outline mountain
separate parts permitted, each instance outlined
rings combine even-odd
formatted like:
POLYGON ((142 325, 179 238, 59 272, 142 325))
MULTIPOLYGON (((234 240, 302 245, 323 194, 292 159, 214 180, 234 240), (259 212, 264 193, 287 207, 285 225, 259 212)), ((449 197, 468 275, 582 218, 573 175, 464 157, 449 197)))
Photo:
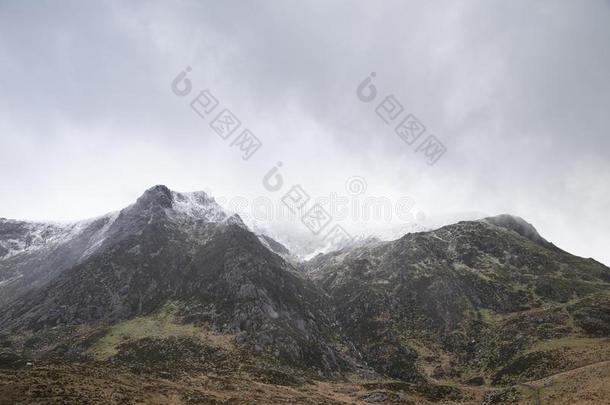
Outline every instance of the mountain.
MULTIPOLYGON (((158 312, 171 302, 177 306, 180 317, 188 318, 189 322, 204 323, 218 332, 236 335, 242 346, 257 352, 269 352, 292 363, 329 371, 337 369, 339 364, 329 342, 334 336, 330 315, 324 312, 326 298, 293 268, 263 245, 257 236, 248 230, 238 217, 226 215, 214 201, 203 193, 186 194, 173 192, 164 186, 157 186, 148 190, 131 206, 121 211, 103 232, 98 232, 95 245, 80 243, 85 236, 80 232, 58 245, 65 268, 52 277, 36 278, 38 274, 29 267, 18 268, 20 279, 33 279, 39 288, 27 290, 6 303, 0 318, 2 329, 9 332, 34 331, 41 336, 52 330, 53 334, 82 325, 109 325, 139 316, 147 316, 158 312)), ((35 254, 26 250, 22 255, 35 254)), ((10 288, 9 282, 2 288, 10 288)))
MULTIPOLYGON (((434 213, 425 214, 421 212, 413 215, 411 219, 399 222, 389 222, 377 217, 375 213, 362 214, 363 217, 370 214, 370 221, 361 218, 360 222, 353 223, 349 226, 345 225, 353 240, 357 243, 365 243, 372 239, 387 241, 395 240, 408 233, 424 232, 432 230, 461 221, 473 221, 489 216, 480 212, 465 212, 434 213)), ((246 223, 258 234, 264 235, 278 241, 288 250, 290 254, 282 253, 283 257, 287 258, 291 261, 306 261, 320 254, 324 254, 337 249, 333 244, 316 235, 312 234, 310 230, 305 227, 294 227, 292 221, 278 221, 271 226, 267 222, 250 218, 248 212, 244 212, 246 223)))
POLYGON ((318 255, 308 261, 299 261, 288 248, 266 234, 252 232, 237 215, 229 215, 205 192, 180 193, 155 185, 126 209, 90 220, 67 224, 34 223, 0 219, 0 383, 0 397, 26 402, 34 395, 97 403, 128 402, 223 403, 236 403, 297 401, 303 403, 387 402, 503 403, 532 397, 525 384, 574 369, 573 373, 596 373, 591 382, 610 372, 610 269, 594 260, 573 256, 547 241, 524 219, 506 215, 456 223, 431 231, 409 233, 395 240, 364 239, 340 250, 318 255), (118 398, 79 382, 84 374, 117 391, 118 398), (41 391, 23 391, 18 381, 35 382, 41 391), (61 396, 53 389, 59 384, 65 389, 61 396))
POLYGON ((0 303, 7 301, 22 294, 29 289, 34 289, 43 285, 64 270, 74 265, 94 252, 104 240, 108 229, 116 218, 116 214, 109 214, 102 217, 90 220, 67 224, 45 223, 34 223, 0 219, 0 303))
POLYGON ((417 363, 429 369, 428 377, 439 378, 449 377, 466 381, 473 378, 494 383, 519 382, 542 376, 549 370, 558 370, 579 364, 576 350, 573 358, 549 368, 537 362, 529 362, 527 356, 553 356, 546 352, 530 352, 539 343, 561 342, 566 339, 585 340, 601 336, 602 353, 589 353, 593 358, 598 354, 607 356, 610 349, 607 340, 610 317, 610 269, 591 259, 582 259, 564 252, 540 237, 533 227, 520 218, 503 215, 478 221, 461 222, 429 232, 408 234, 393 242, 381 242, 316 257, 305 265, 306 273, 332 298, 338 320, 368 361, 379 371, 400 379, 417 379, 417 363))

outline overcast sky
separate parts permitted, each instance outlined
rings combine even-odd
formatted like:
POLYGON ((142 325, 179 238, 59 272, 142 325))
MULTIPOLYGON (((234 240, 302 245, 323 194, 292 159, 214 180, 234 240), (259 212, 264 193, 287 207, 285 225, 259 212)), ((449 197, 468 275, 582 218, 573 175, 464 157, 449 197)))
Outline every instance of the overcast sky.
POLYGON ((509 213, 521 216, 536 226, 544 237, 572 253, 610 263, 610 1, 328 1, 29 2, 0 0, 0 218, 70 220, 95 216, 131 204, 146 188, 159 183, 178 191, 206 190, 221 198, 264 196, 277 201, 281 195, 264 189, 260 179, 279 161, 286 185, 299 184, 313 197, 345 192, 346 180, 357 175, 367 183, 360 197, 385 197, 394 201, 406 196, 415 202, 414 210, 432 217, 441 213, 479 212, 491 215, 509 213), (424 155, 402 141, 375 113, 376 106, 390 94, 404 106, 404 114, 413 113, 448 149, 436 164, 428 166, 424 155), (249 160, 208 126, 213 117, 201 119, 188 104, 204 88, 219 100, 221 108, 229 108, 264 144, 249 160), (192 89, 190 96, 178 97, 171 90, 171 81, 189 65, 192 89), (368 104, 356 97, 356 88, 373 71, 378 97, 368 104))

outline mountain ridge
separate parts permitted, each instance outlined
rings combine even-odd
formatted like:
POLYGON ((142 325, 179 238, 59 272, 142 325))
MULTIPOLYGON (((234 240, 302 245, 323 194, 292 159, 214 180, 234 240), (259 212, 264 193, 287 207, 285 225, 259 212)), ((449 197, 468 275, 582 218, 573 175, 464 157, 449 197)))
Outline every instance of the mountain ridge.
POLYGON ((542 377, 580 365, 587 359, 610 356, 610 268, 592 260, 575 257, 545 240, 531 224, 516 216, 505 215, 455 223, 429 231, 409 233, 393 241, 367 240, 302 261, 295 260, 286 247, 270 237, 251 231, 237 215, 229 215, 206 192, 180 193, 160 185, 147 189, 134 203, 115 213, 84 221, 65 235, 53 228, 35 240, 21 221, 0 221, 0 248, 17 237, 37 248, 0 256, 0 349, 0 365, 21 368, 26 360, 52 364, 58 360, 109 367, 120 364, 132 372, 178 376, 215 370, 233 378, 240 369, 253 378, 258 373, 270 381, 302 381, 313 378, 325 381, 353 376, 368 382, 387 378, 434 400, 458 400, 473 381, 489 390, 542 377), (171 359, 158 359, 156 352, 171 353, 171 359))

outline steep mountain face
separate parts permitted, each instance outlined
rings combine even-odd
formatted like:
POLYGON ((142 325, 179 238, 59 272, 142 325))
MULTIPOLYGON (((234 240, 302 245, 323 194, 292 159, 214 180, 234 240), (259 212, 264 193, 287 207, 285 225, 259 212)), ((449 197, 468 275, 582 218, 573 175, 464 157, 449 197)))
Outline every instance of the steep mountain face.
POLYGON ((146 226, 167 217, 177 222, 190 218, 201 221, 216 222, 228 219, 227 215, 213 200, 202 192, 192 193, 177 193, 159 185, 147 191, 136 203, 120 212, 111 213, 98 218, 67 224, 33 223, 0 219, 0 296, 3 302, 7 302, 29 290, 43 286, 63 271, 80 264, 110 244, 115 244, 130 236, 139 235, 146 226))
POLYGON ((208 325, 221 332, 235 334, 240 343, 254 352, 267 353, 291 363, 328 371, 339 369, 339 363, 329 343, 336 334, 332 327, 332 314, 326 312, 328 305, 323 294, 279 257, 264 247, 257 237, 246 228, 239 218, 227 216, 217 204, 203 193, 183 194, 173 192, 162 185, 149 190, 133 205, 121 211, 108 228, 95 252, 73 261, 55 276, 38 288, 32 289, 6 304, 0 315, 0 329, 12 333, 27 331, 42 332, 79 325, 109 325, 138 316, 144 316, 160 311, 166 304, 178 302, 179 314, 190 322, 208 325))
POLYGON ((551 243, 541 237, 534 227, 521 218, 509 215, 501 215, 494 217, 486 218, 484 221, 515 232, 521 236, 529 240, 550 250, 561 252, 561 250, 551 243))
MULTIPOLYGON (((322 255, 309 262, 305 269, 309 276, 332 297, 338 320, 371 365, 381 372, 403 379, 411 380, 421 378, 415 370, 424 371, 431 377, 489 378, 498 383, 503 381, 503 372, 498 367, 508 367, 537 342, 575 336, 585 338, 597 335, 607 336, 608 308, 610 269, 590 259, 582 259, 565 253, 539 236, 535 229, 520 218, 501 216, 478 221, 463 222, 430 232, 409 234, 396 241, 372 243, 368 246, 322 255), (581 317, 575 308, 583 310, 581 317)), ((526 370, 532 364, 522 364, 526 370)))
MULTIPOLYGON (((53 363, 58 359, 106 367, 122 367, 147 375, 210 372, 233 376, 243 371, 272 384, 298 384, 298 375, 319 378, 356 375, 373 389, 385 389, 370 398, 398 398, 406 392, 424 396, 427 401, 466 401, 468 385, 503 386, 529 381, 610 358, 610 269, 595 261, 572 256, 547 241, 525 220, 507 215, 457 223, 433 231, 410 233, 396 240, 363 239, 349 247, 300 263, 283 244, 267 236, 251 232, 238 217, 229 215, 204 192, 178 193, 156 185, 126 209, 94 219, 70 224, 45 224, 0 219, 0 367, 21 367, 26 359, 53 363)), ((467 394, 474 398, 483 391, 475 390, 467 394)))
POLYGON ((0 305, 22 294, 26 291, 40 287, 52 279, 64 270, 73 266, 95 252, 104 240, 109 228, 115 220, 117 214, 112 213, 96 219, 69 224, 56 224, 32 223, 0 219, 0 305))

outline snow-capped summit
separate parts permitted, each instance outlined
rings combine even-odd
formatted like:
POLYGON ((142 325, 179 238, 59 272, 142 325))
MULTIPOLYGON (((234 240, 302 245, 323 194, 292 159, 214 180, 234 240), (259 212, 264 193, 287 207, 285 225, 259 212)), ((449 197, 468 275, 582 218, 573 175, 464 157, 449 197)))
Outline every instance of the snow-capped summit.
POLYGON ((162 211, 169 216, 175 218, 187 218, 212 222, 221 222, 226 220, 230 217, 214 199, 203 191, 187 192, 176 192, 163 185, 157 185, 150 188, 143 193, 132 206, 125 209, 125 213, 134 212, 151 212, 162 211))
POLYGON ((170 223, 176 228, 191 230, 195 238, 202 238, 200 225, 208 223, 222 226, 236 224, 247 229, 240 217, 227 214, 215 200, 203 191, 183 193, 173 191, 162 184, 147 189, 134 203, 119 211, 110 213, 95 218, 66 223, 17 221, 4 218, 0 219, 0 296, 0 302, 27 289, 42 285, 67 268, 83 263, 107 246, 138 235, 151 227, 164 227, 170 223))
POLYGON ((172 191, 172 209, 176 212, 212 222, 218 222, 226 220, 229 216, 215 200, 202 191, 183 193, 172 191))

